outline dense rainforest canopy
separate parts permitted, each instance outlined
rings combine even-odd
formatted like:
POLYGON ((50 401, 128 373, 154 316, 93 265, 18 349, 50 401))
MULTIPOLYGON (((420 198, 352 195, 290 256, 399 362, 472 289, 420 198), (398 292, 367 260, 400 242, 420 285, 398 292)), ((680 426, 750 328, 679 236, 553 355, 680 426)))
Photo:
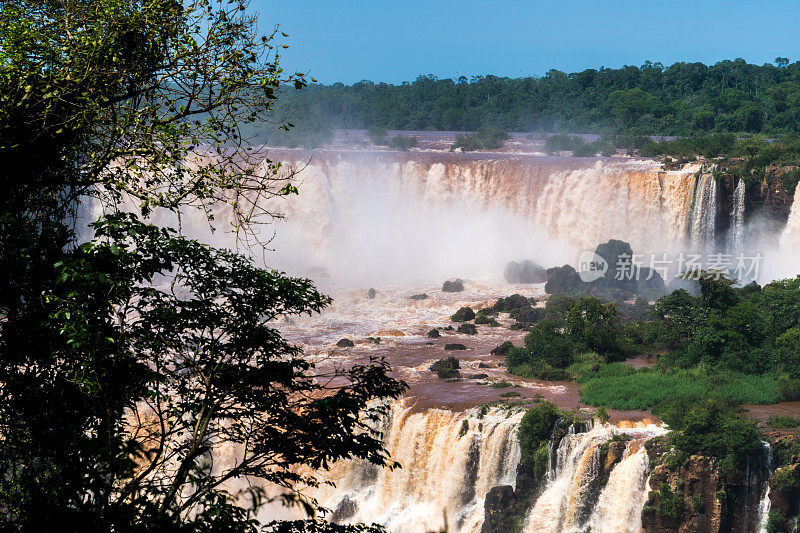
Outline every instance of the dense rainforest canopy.
POLYGON ((642 67, 626 66, 616 69, 603 68, 574 73, 551 70, 542 77, 507 78, 488 75, 470 78, 440 79, 432 75, 418 77, 414 82, 397 85, 364 81, 353 84, 311 85, 302 91, 288 91, 277 105, 276 114, 281 118, 290 118, 301 130, 318 131, 328 128, 362 129, 373 126, 397 130, 435 130, 474 131, 482 127, 500 128, 508 131, 593 133, 621 131, 660 135, 687 135, 699 132, 761 132, 773 134, 798 131, 800 127, 800 61, 790 64, 787 58, 776 58, 775 64, 752 65, 742 59, 728 60, 711 65, 681 62, 668 66, 647 61, 642 67))

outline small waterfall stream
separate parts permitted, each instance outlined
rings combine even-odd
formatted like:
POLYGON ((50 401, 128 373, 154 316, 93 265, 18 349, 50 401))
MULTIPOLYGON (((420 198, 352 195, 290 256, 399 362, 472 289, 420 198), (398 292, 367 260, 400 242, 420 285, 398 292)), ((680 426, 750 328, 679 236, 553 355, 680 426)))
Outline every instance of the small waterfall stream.
POLYGON ((717 181, 711 173, 704 173, 697 178, 690 216, 690 242, 693 251, 700 253, 713 251, 715 247, 716 231, 717 197, 717 181))
MULTIPOLYGON (((770 488, 768 482, 766 488, 759 502, 758 511, 758 533, 767 533, 767 526, 771 505, 771 501, 769 497, 770 493, 770 488)), ((764 448, 766 457, 766 467, 769 473, 772 473, 772 452, 771 445, 767 442, 763 442, 762 444, 764 448)))
POLYGON ((787 251, 795 253, 800 252, 800 192, 800 184, 799 182, 794 194, 794 198, 789 217, 780 238, 780 244, 781 248, 787 251))
POLYGON ((727 251, 735 256, 742 253, 744 234, 745 187, 745 180, 739 179, 733 195, 733 205, 730 217, 730 227, 728 235, 727 251))

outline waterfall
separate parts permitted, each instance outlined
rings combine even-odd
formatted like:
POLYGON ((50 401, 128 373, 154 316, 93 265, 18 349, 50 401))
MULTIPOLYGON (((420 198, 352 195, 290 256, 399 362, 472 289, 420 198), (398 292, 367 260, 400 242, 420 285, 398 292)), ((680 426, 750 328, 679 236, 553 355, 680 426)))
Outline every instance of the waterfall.
POLYGON ((744 180, 739 179, 733 195, 733 206, 730 217, 730 227, 728 235, 728 252, 734 255, 740 254, 742 252, 744 233, 745 186, 744 180))
POLYGON ((505 484, 514 486, 520 454, 515 431, 523 413, 491 408, 484 416, 475 409, 465 412, 456 412, 439 409, 416 410, 403 400, 394 403, 384 436, 384 441, 393 461, 399 462, 403 468, 393 470, 379 469, 360 461, 348 461, 336 464, 326 477, 336 484, 336 489, 324 489, 318 497, 327 507, 336 510, 333 518, 339 522, 379 522, 394 532, 423 532, 442 529, 445 525, 450 531, 479 531, 483 518, 485 496, 492 487, 505 484))
POLYGON ((711 173, 704 173, 697 177, 690 215, 690 240, 692 251, 699 253, 714 251, 715 246, 716 231, 717 191, 717 181, 711 173))
POLYGON ((796 256, 800 254, 800 192, 800 182, 795 191, 792 205, 787 223, 780 237, 780 243, 781 249, 796 256))
POLYGON ((612 470, 605 486, 600 491, 600 446, 621 430, 607 425, 595 427, 585 433, 570 434, 563 438, 557 449, 555 474, 542 494, 535 502, 527 517, 523 528, 524 532, 549 532, 553 533, 586 531, 588 527, 593 531, 626 532, 639 530, 642 510, 646 499, 647 488, 646 483, 649 472, 649 460, 642 442, 666 431, 654 426, 624 430, 635 437, 627 445, 623 458, 612 470))
POLYGON ((768 480, 772 470, 772 454, 771 445, 767 442, 762 442, 766 457, 765 460, 765 466, 768 473, 766 477, 767 481, 765 490, 763 495, 759 502, 758 509, 758 533, 767 533, 767 526, 771 504, 771 501, 769 497, 770 489, 768 480))
POLYGON ((627 444, 624 459, 612 470, 608 481, 601 493, 596 507, 589 521, 591 531, 600 531, 608 533, 634 533, 639 531, 641 523, 641 514, 646 501, 649 490, 647 483, 649 476, 649 458, 645 449, 639 441, 632 441, 627 444))
MULTIPOLYGON (((460 275, 468 277, 495 274, 512 258, 525 256, 547 265, 574 263, 580 253, 612 238, 627 240, 637 253, 678 253, 688 244, 690 212, 698 165, 688 165, 681 170, 665 171, 655 161, 596 161, 583 159, 512 156, 504 157, 433 153, 294 152, 286 150, 269 154, 285 168, 301 169, 294 182, 301 194, 273 200, 274 210, 286 214, 286 221, 276 228, 277 237, 272 246, 281 251, 274 266, 294 272, 323 265, 334 278, 345 276, 361 283, 391 269, 396 276, 425 275, 427 279, 460 275), (459 265, 460 272, 452 272, 453 265, 459 265)), ((707 183, 715 191, 713 180, 707 183)))

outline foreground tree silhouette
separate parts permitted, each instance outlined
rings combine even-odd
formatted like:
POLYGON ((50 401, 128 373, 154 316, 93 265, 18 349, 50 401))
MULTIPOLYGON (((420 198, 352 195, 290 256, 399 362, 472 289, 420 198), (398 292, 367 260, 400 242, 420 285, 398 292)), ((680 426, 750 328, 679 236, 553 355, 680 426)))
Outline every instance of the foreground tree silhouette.
MULTIPOLYGON (((240 136, 240 125, 265 120, 282 84, 305 85, 303 77, 282 74, 271 36, 258 39, 244 1, 105 0, 11 1, 0 4, 0 335, 0 529, 18 531, 255 530, 254 514, 270 496, 301 504, 312 514, 319 506, 301 490, 321 482, 310 469, 321 470, 337 459, 355 457, 393 468, 375 427, 387 407, 378 400, 397 397, 406 385, 389 377, 386 363, 375 360, 348 368, 316 367, 268 324, 279 316, 317 312, 330 302, 307 281, 260 268, 236 253, 212 248, 140 221, 137 215, 116 212, 123 203, 147 215, 154 207, 176 211, 191 206, 209 209, 227 205, 242 238, 258 237, 256 225, 278 214, 266 210, 264 200, 296 191, 283 173, 240 136), (72 224, 93 198, 110 213, 93 224, 94 238, 81 245, 72 224)), ((271 524, 273 530, 325 530, 333 527, 314 521, 271 524)))

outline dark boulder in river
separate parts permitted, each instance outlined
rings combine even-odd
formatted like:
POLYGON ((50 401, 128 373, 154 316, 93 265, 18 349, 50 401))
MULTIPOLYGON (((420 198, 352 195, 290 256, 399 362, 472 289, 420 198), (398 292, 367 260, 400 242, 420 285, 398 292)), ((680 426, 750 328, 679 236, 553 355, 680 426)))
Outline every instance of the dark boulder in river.
POLYGON ((457 332, 469 335, 475 335, 478 333, 477 328, 474 324, 466 322, 460 325, 457 329, 457 332))
POLYGON ((573 292, 584 285, 578 274, 572 266, 568 265, 551 268, 547 270, 548 280, 545 286, 545 292, 549 294, 560 294, 573 292))
POLYGON ((427 334, 427 337, 432 338, 438 338, 440 337, 440 333, 439 330, 435 329, 431 329, 427 334))
POLYGON ((444 349, 447 350, 465 350, 467 349, 465 345, 464 344, 456 343, 452 343, 450 344, 445 344, 444 349))
POLYGON ((428 295, 424 293, 420 293, 422 294, 415 294, 409 297, 409 299, 414 300, 424 300, 428 298, 428 295))
POLYGON ((463 280, 459 279, 456 279, 452 281, 445 281, 443 285, 441 290, 444 292, 462 292, 464 289, 463 280))
POLYGON ((450 317, 450 320, 456 322, 463 322, 473 320, 476 316, 473 310, 469 307, 464 306, 460 308, 455 314, 450 317))
POLYGON ((510 283, 520 283, 524 284, 539 283, 543 283, 548 281, 547 271, 541 266, 529 260, 524 260, 520 262, 512 261, 506 265, 503 275, 505 280, 510 283))
POLYGON ((376 296, 376 291, 374 288, 370 288, 367 292, 367 298, 370 299, 374 299, 376 296))
POLYGON ((344 348, 355 347, 354 342, 346 338, 342 338, 336 343, 337 347, 344 348))
POLYGON ((447 357, 449 358, 442 359, 435 362, 429 367, 430 370, 436 372, 439 378, 445 380, 454 380, 462 378, 459 371, 459 361, 453 357, 447 357))
POLYGON ((501 356, 505 356, 510 350, 510 349, 514 347, 513 343, 510 341, 506 341, 492 349, 490 353, 493 355, 501 356))

